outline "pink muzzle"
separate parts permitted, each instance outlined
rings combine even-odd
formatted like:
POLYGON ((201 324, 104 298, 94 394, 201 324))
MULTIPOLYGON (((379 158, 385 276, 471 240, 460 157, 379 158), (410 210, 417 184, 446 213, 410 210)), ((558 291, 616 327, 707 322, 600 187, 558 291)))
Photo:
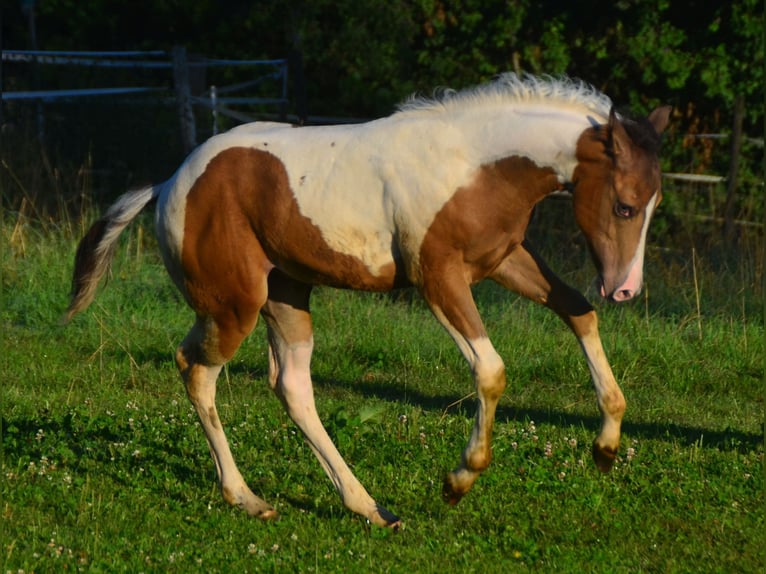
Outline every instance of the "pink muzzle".
POLYGON ((600 285, 600 293, 602 297, 617 302, 624 302, 631 299, 640 293, 642 287, 643 273, 643 257, 640 260, 633 263, 630 269, 627 277, 623 283, 607 294, 603 277, 601 278, 600 285))

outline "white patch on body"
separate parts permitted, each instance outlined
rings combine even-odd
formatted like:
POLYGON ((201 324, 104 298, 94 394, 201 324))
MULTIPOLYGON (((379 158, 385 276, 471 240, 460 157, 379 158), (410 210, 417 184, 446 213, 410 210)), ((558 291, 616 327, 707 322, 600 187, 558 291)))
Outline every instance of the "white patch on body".
POLYGON ((300 128, 272 122, 248 124, 211 138, 189 157, 163 191, 158 208, 158 223, 166 231, 169 251, 175 255, 182 246, 186 194, 212 158, 227 148, 243 146, 270 152, 284 164, 301 213, 320 229, 324 239, 334 251, 359 258, 373 275, 379 275, 382 268, 393 263, 394 251, 399 249, 410 272, 419 269, 419 247, 436 214, 457 190, 470 184, 481 166, 509 156, 527 157, 541 167, 552 167, 563 182, 570 179, 576 163, 575 150, 578 138, 598 114, 580 102, 545 102, 533 99, 508 103, 498 100, 448 107, 442 113, 416 106, 383 119, 363 124, 300 128))

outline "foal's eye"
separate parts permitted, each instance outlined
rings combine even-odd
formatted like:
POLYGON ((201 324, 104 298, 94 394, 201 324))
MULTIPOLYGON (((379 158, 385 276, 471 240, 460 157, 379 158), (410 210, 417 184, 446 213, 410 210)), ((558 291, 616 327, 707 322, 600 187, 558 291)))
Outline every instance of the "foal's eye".
POLYGON ((614 211, 617 216, 621 218, 628 219, 632 218, 635 214, 635 209, 631 206, 621 202, 617 201, 614 207, 614 211))

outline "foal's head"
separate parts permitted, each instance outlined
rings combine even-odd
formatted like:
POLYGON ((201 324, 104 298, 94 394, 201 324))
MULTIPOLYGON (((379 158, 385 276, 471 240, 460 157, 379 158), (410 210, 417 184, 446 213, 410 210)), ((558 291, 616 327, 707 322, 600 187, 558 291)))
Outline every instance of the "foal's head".
POLYGON ((653 212, 661 200, 661 176, 658 158, 660 135, 667 126, 671 107, 656 108, 647 118, 637 121, 620 119, 612 110, 608 124, 595 126, 585 131, 578 142, 577 153, 578 164, 573 175, 574 192, 573 199, 576 220, 586 238, 600 277, 600 290, 602 296, 614 301, 626 301, 639 294, 642 284, 644 251, 648 226, 653 212))

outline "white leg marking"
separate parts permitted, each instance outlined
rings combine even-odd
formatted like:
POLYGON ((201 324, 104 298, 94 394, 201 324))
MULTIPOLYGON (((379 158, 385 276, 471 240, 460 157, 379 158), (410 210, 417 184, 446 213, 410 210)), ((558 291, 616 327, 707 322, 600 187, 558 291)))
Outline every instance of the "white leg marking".
POLYGON ((189 397, 197 413, 205 434, 216 468, 223 497, 229 503, 245 510, 248 514, 268 518, 277 516, 272 507, 253 493, 247 485, 236 465, 215 406, 216 380, 222 366, 208 367, 195 363, 183 372, 189 397))
POLYGON ((466 338, 450 324, 440 309, 433 308, 434 313, 439 321, 443 324, 454 340, 471 367, 479 403, 471 436, 463 453, 460 466, 446 476, 443 492, 444 498, 451 504, 456 504, 471 488, 481 472, 489 466, 492 456, 491 443, 496 407, 506 385, 504 363, 489 339, 485 336, 470 340, 466 338))
POLYGON ((619 446, 621 421, 626 408, 626 402, 622 392, 617 384, 607 359, 597 329, 580 338, 580 344, 585 355, 592 378, 597 397, 599 407, 602 414, 602 429, 594 444, 594 456, 596 463, 603 472, 611 468, 611 460, 599 459, 599 455, 614 458, 619 446))
POLYGON ((349 468, 333 443, 322 424, 316 410, 312 382, 310 376, 310 362, 313 345, 313 339, 307 342, 288 345, 279 340, 272 334, 274 346, 273 350, 278 366, 276 373, 276 392, 283 402, 289 415, 305 436, 306 440, 339 494, 345 506, 352 511, 364 516, 373 523, 382 526, 388 526, 398 523, 398 518, 377 505, 349 468))

